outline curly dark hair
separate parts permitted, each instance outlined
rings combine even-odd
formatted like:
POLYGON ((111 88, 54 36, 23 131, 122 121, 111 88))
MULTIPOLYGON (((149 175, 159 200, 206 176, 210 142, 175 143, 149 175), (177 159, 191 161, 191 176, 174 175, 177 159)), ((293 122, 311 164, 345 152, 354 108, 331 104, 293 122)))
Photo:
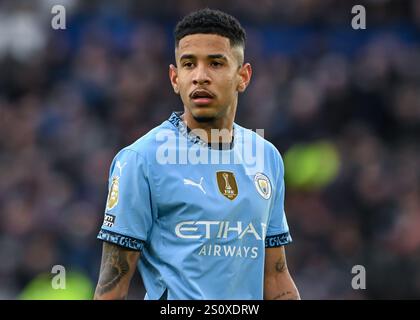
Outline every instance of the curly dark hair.
POLYGON ((240 46, 245 47, 246 37, 246 32, 236 18, 222 11, 213 9, 206 8, 191 13, 186 16, 180 21, 178 23, 175 28, 174 33, 176 47, 178 47, 179 41, 184 37, 188 35, 200 33, 207 34, 216 34, 228 38, 232 47, 235 46, 240 46))

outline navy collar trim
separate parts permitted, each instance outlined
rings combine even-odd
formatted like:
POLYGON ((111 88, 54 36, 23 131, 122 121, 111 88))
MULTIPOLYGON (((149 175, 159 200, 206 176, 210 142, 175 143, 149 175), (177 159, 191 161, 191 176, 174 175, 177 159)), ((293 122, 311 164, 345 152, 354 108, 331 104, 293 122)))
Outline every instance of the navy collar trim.
POLYGON ((233 149, 234 144, 235 128, 234 130, 234 134, 231 141, 227 147, 226 144, 219 143, 215 144, 208 143, 204 141, 198 136, 194 134, 191 130, 184 122, 181 118, 181 115, 184 113, 181 111, 172 112, 172 113, 168 120, 171 123, 178 129, 180 133, 184 136, 190 141, 195 144, 198 144, 203 147, 211 149, 222 150, 229 150, 233 149))

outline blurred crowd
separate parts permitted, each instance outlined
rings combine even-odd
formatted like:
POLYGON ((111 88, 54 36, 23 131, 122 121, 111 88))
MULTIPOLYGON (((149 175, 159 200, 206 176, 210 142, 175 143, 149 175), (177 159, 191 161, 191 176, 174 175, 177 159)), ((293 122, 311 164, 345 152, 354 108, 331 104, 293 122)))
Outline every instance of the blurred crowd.
MULTIPOLYGON (((273 142, 284 156, 293 145, 321 140, 329 141, 337 148, 340 158, 340 172, 327 187, 314 189, 288 187, 286 166, 286 212, 294 243, 286 248, 289 268, 304 299, 341 299, 420 298, 420 1, 365 1, 367 12, 367 30, 351 29, 351 1, 260 0, 256 7, 255 1, 140 1, 7 1, 0 2, 0 299, 16 299, 33 278, 58 264, 85 274, 96 284, 101 259, 101 244, 96 236, 102 222, 106 198, 109 166, 116 152, 168 118, 172 110, 182 110, 181 100, 173 94, 168 77, 168 65, 173 62, 172 30, 177 20, 190 11, 206 6, 222 9, 237 16, 249 33, 245 59, 252 63, 254 72, 252 82, 246 93, 240 96, 236 122, 251 129, 263 128, 267 139, 273 142), (66 8, 66 30, 52 30, 51 25, 51 6, 60 3, 66 8), (367 290, 354 290, 351 285, 353 265, 366 267, 367 290)), ((129 298, 143 299, 144 291, 140 277, 136 275, 129 298)))

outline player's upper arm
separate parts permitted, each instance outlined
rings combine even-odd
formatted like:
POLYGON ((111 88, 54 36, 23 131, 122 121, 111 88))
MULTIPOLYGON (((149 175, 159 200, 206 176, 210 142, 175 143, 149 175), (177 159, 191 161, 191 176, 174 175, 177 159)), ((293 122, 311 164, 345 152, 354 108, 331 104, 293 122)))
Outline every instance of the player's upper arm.
POLYGON ((265 243, 267 247, 277 247, 293 242, 289 232, 289 228, 284 207, 285 197, 285 192, 284 169, 283 162, 278 151, 276 153, 277 157, 275 162, 276 166, 274 171, 277 172, 277 176, 273 179, 272 204, 268 223, 265 243))
POLYGON ((106 205, 105 218, 98 237, 100 239, 133 249, 141 249, 142 242, 146 241, 151 231, 153 222, 153 213, 151 200, 151 194, 149 180, 149 174, 146 161, 139 153, 133 150, 125 148, 118 153, 114 159, 111 165, 109 177, 109 190, 106 205))
POLYGON ((94 299, 125 299, 127 296, 130 283, 140 256, 140 251, 128 249, 108 242, 104 242, 103 245, 102 259, 99 278, 95 293, 94 299))
POLYGON ((148 178, 147 165, 144 159, 138 152, 128 148, 124 148, 115 157, 111 165, 109 179, 109 191, 107 199, 104 221, 97 238, 104 241, 100 274, 95 294, 95 299, 122 299, 127 296, 129 285, 141 252, 150 232, 152 225, 152 209, 150 199, 150 188, 148 178))

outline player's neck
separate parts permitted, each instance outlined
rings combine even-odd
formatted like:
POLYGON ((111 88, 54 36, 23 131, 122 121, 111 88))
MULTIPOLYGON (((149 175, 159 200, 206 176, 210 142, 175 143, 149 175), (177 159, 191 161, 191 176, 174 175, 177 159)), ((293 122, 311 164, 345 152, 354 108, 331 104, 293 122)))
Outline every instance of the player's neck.
POLYGON ((208 122, 199 122, 194 119, 192 115, 188 112, 184 112, 184 113, 181 117, 185 124, 198 136, 204 141, 208 143, 231 143, 233 134, 233 130, 234 114, 227 114, 225 117, 208 122))

